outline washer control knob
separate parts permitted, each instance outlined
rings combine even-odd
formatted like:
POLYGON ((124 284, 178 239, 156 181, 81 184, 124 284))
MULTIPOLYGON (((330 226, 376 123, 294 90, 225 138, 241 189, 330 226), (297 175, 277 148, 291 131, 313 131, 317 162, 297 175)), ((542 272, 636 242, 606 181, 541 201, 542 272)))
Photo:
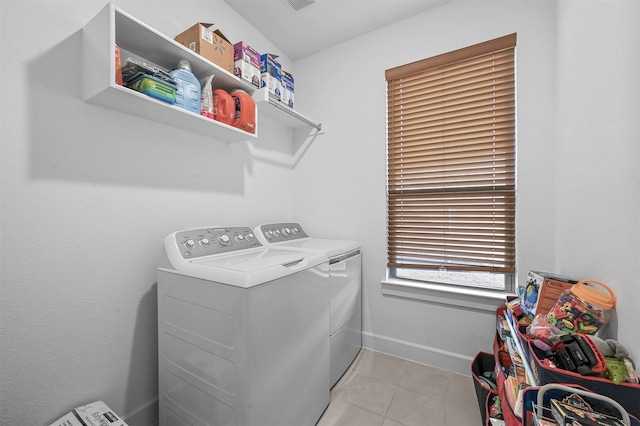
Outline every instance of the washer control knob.
POLYGON ((203 246, 208 246, 210 244, 210 240, 207 238, 203 238, 200 240, 200 244, 203 246))
POLYGON ((271 230, 267 230, 269 231, 266 231, 265 235, 267 239, 271 239, 273 236, 273 232, 271 230))
POLYGON ((240 234, 236 236, 235 239, 236 242, 240 242, 244 241, 244 236, 240 234))
POLYGON ((273 231, 273 235, 276 237, 280 236, 280 230, 277 229, 273 231))
POLYGON ((295 235, 299 232, 297 227, 293 227, 291 231, 293 235, 295 235))
POLYGON ((253 233, 248 233, 245 237, 246 240, 249 241, 253 241, 255 237, 253 233))
POLYGON ((230 239, 228 235, 224 234, 217 238, 218 243, 221 245, 228 245, 230 241, 230 239))
POLYGON ((188 240, 184 242, 184 246, 189 249, 195 247, 195 241, 191 239, 188 240))
POLYGON ((286 227, 282 229, 282 232, 283 236, 288 236, 292 233, 291 232, 290 228, 286 227))

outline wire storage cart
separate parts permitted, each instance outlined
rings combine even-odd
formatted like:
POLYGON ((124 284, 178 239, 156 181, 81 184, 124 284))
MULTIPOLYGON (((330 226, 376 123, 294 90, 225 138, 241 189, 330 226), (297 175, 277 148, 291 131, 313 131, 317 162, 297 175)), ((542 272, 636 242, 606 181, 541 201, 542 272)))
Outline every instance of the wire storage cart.
MULTIPOLYGON (((603 415, 600 423, 592 423, 595 424, 608 424, 615 425, 636 426, 640 425, 637 419, 630 417, 626 410, 617 402, 610 398, 579 387, 551 383, 539 387, 531 388, 524 392, 523 397, 523 426, 549 426, 557 424, 552 413, 552 406, 563 399, 570 395, 578 395, 588 402, 595 412, 603 415)), ((590 418, 586 414, 585 419, 590 418)), ((591 411, 585 409, 584 412, 591 411)))
POLYGON ((543 358, 547 355, 533 344, 525 329, 504 305, 496 309, 496 333, 493 345, 493 354, 480 352, 472 362, 471 369, 483 426, 545 426, 556 425, 551 412, 550 399, 562 400, 568 389, 586 392, 590 398, 597 401, 596 405, 604 410, 604 414, 617 418, 620 423, 629 426, 640 426, 640 384, 621 382, 617 384, 607 377, 583 374, 554 367, 543 358), (537 404, 537 394, 542 389, 543 404, 537 404), (564 388, 543 387, 547 385, 564 386, 564 388), (534 405, 539 406, 539 410, 534 409, 534 405))

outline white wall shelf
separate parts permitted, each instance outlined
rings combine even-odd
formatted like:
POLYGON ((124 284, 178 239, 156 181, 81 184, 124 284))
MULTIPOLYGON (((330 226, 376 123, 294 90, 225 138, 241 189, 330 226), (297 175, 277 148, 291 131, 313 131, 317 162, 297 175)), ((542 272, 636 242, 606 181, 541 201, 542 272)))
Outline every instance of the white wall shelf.
POLYGON ((227 71, 122 11, 111 2, 83 27, 83 96, 85 101, 202 135, 230 142, 254 139, 258 136, 199 115, 116 84, 115 73, 115 45, 166 69, 174 69, 180 59, 186 59, 190 62, 193 73, 199 78, 214 74, 213 86, 229 91, 233 89, 241 89, 251 94, 256 90, 255 86, 241 80, 227 71))
POLYGON ((267 116, 277 121, 281 122, 288 127, 292 129, 302 129, 307 128, 310 132, 313 128, 317 131, 321 131, 321 124, 314 121, 300 113, 293 108, 289 107, 271 96, 266 88, 262 88, 256 90, 252 95, 257 104, 259 113, 261 118, 267 116))

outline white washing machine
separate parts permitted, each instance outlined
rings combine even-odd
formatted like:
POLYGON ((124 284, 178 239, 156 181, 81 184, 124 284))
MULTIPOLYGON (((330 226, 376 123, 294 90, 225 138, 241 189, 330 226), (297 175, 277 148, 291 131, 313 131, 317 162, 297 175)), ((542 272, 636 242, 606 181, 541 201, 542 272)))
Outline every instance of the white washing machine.
POLYGON ((261 225, 254 228, 254 233, 263 244, 277 247, 301 249, 324 252, 329 259, 330 291, 330 386, 333 387, 355 358, 362 346, 362 313, 361 304, 362 281, 360 243, 355 241, 313 238, 309 237, 298 223, 275 223, 261 225))
POLYGON ((165 258, 158 269, 159 404, 160 425, 258 425, 262 426, 301 425, 315 425, 329 403, 329 294, 327 257, 322 253, 282 247, 265 246, 255 237, 250 227, 211 227, 179 231, 171 234, 165 238, 165 258))

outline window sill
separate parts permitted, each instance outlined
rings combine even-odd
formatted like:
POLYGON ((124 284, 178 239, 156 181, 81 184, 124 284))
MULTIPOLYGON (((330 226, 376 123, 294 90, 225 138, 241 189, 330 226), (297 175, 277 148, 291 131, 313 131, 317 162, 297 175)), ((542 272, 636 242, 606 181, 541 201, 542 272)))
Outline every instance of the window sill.
POLYGON ((480 289, 462 288, 456 288, 430 283, 413 281, 393 278, 388 278, 381 281, 382 294, 386 296, 390 296, 408 299, 424 301, 485 311, 495 312, 498 307, 504 305, 506 297, 513 294, 503 292, 489 291, 480 289))

